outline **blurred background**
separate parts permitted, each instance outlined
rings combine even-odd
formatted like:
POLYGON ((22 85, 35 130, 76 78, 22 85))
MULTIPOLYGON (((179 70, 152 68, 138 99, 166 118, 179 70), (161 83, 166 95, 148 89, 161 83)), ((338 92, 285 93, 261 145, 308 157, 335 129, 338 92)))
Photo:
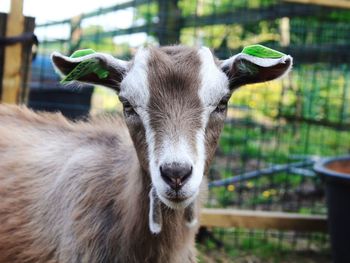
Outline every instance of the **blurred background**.
POLYGON ((224 219, 203 225, 198 236, 197 244, 202 262, 331 262, 330 240, 325 226, 327 210, 322 180, 312 170, 313 163, 321 157, 341 155, 350 152, 350 73, 349 69, 350 49, 350 1, 344 0, 126 0, 73 1, 61 0, 42 1, 38 0, 13 0, 10 15, 10 1, 0 0, 0 85, 1 103, 23 103, 36 110, 59 111, 73 120, 84 120, 91 114, 119 114, 121 107, 115 92, 102 87, 86 86, 80 89, 70 86, 62 87, 50 61, 50 55, 54 50, 69 55, 75 50, 85 48, 108 53, 122 59, 130 59, 139 46, 179 44, 192 46, 203 45, 210 47, 219 58, 226 58, 241 51, 244 46, 252 44, 262 44, 293 56, 295 65, 291 74, 282 80, 245 87, 234 93, 231 99, 226 123, 209 176, 209 195, 206 207, 232 209, 239 215, 239 211, 247 212, 256 224, 238 223, 227 223, 224 219), (296 219, 288 226, 266 219, 278 212, 294 215, 296 219), (306 220, 310 218, 308 225, 298 226, 306 220))

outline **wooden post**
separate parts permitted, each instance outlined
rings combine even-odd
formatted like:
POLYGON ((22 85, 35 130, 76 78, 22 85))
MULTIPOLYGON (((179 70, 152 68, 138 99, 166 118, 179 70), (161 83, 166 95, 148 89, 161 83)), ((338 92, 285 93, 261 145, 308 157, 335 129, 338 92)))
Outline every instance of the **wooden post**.
POLYGON ((81 24, 82 19, 82 15, 79 15, 72 18, 70 24, 70 37, 69 50, 69 54, 71 54, 75 51, 80 47, 82 33, 81 24))
POLYGON ((279 23, 280 32, 280 45, 283 47, 288 47, 290 44, 290 20, 288 17, 284 17, 280 19, 280 25, 279 23))
MULTIPOLYGON (((3 82, 2 84, 3 74, 4 62, 5 50, 5 46, 0 45, 0 102, 1 100, 2 88, 3 82)), ((0 37, 2 37, 6 35, 6 28, 7 18, 7 14, 3 13, 0 13, 0 37)))
MULTIPOLYGON (((11 103, 13 104, 18 102, 21 85, 21 68, 22 48, 21 43, 5 47, 4 66, 3 80, 2 95, 1 93, 2 102, 7 103, 11 103)), ((11 0, 11 7, 7 22, 6 31, 6 35, 7 37, 19 35, 23 33, 24 22, 23 9, 23 0, 11 0)))

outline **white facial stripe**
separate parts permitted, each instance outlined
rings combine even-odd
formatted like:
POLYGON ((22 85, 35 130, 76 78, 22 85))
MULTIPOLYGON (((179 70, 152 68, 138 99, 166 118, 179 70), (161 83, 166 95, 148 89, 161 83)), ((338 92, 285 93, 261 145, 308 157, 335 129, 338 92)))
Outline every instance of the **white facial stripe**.
MULTIPOLYGON (((158 193, 166 190, 165 184, 159 174, 159 167, 157 167, 155 159, 155 138, 153 129, 151 128, 149 114, 147 110, 147 105, 148 105, 150 96, 149 91, 149 87, 147 71, 149 54, 149 51, 142 48, 140 48, 136 54, 134 59, 134 63, 131 69, 121 84, 121 90, 119 95, 129 100, 132 104, 136 106, 135 110, 136 110, 140 117, 144 126, 148 152, 149 163, 149 167, 152 183, 158 193)), ((153 228, 152 231, 157 232, 157 225, 152 225, 149 226, 153 228)), ((153 203, 152 198, 150 204, 152 207, 153 203)))
POLYGON ((202 114, 202 128, 197 132, 196 141, 198 159, 197 161, 198 173, 201 172, 201 175, 197 174, 194 181, 192 182, 193 186, 199 187, 202 180, 203 175, 205 166, 206 155, 205 142, 205 129, 211 112, 216 105, 220 100, 224 96, 229 93, 229 85, 227 76, 219 69, 215 62, 212 54, 210 50, 206 47, 202 47, 198 52, 201 60, 201 68, 200 72, 201 86, 198 93, 203 106, 204 106, 204 110, 202 114))
POLYGON ((182 137, 178 140, 172 140, 171 138, 167 137, 163 140, 162 145, 162 150, 160 154, 158 159, 159 159, 158 165, 161 165, 167 163, 171 163, 175 162, 180 163, 187 163, 191 165, 193 165, 193 160, 192 163, 193 157, 193 152, 192 154, 189 146, 189 142, 185 139, 187 138, 182 137))
MULTIPOLYGON (((205 146, 205 138, 204 129, 201 129, 197 132, 196 137, 196 141, 197 155, 196 162, 195 166, 193 170, 193 176, 192 174, 193 179, 188 182, 189 186, 193 188, 199 187, 202 181, 202 180, 204 173, 204 169, 206 157, 205 146)), ((202 118, 202 122, 203 126, 205 126, 207 121, 202 118)))
POLYGON ((140 116, 143 122, 143 123, 145 130, 145 135, 148 148, 149 168, 150 173, 153 186, 155 187, 157 194, 166 192, 166 187, 165 183, 161 177, 160 174, 160 170, 158 165, 157 165, 155 153, 155 137, 154 132, 150 124, 150 120, 148 111, 143 111, 141 115, 140 116))
POLYGON ((149 100, 149 91, 147 73, 147 66, 149 54, 149 51, 142 48, 140 48, 137 52, 134 59, 134 63, 131 69, 121 83, 120 88, 121 86, 119 95, 127 99, 134 105, 138 108, 145 109, 148 104, 149 100))
MULTIPOLYGON (((136 54, 134 59, 134 63, 131 69, 128 74, 124 79, 121 84, 121 90, 119 95, 124 97, 128 99, 134 106, 141 119, 144 126, 148 152, 149 163, 149 167, 152 183, 156 189, 158 194, 159 190, 162 192, 166 190, 164 183, 161 178, 159 174, 159 169, 156 165, 155 156, 155 137, 154 132, 150 124, 150 119, 149 114, 147 110, 147 106, 149 102, 150 97, 149 90, 149 85, 147 71, 148 65, 149 51, 145 49, 140 48, 136 54)), ((156 225, 154 230, 156 230, 156 225)))
POLYGON ((213 106, 220 101, 220 99, 229 93, 229 84, 228 79, 226 75, 223 71, 219 69, 215 62, 212 54, 210 50, 206 47, 202 47, 198 52, 202 63, 200 73, 201 83, 201 87, 199 91, 199 96, 204 106, 204 107, 213 106))

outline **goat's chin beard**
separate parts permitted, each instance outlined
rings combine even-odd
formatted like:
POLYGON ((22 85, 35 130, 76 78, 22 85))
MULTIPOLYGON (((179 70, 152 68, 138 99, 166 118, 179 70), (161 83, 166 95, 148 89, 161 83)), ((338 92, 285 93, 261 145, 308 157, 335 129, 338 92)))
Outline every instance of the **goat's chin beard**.
POLYGON ((185 224, 188 228, 192 228, 196 226, 198 222, 195 208, 196 204, 194 201, 197 195, 198 195, 198 191, 193 195, 189 198, 181 202, 176 203, 171 201, 157 193, 156 189, 152 188, 149 194, 150 201, 149 218, 149 228, 152 234, 158 234, 162 231, 163 218, 162 214, 161 203, 164 203, 168 207, 175 210, 180 209, 184 209, 183 215, 185 224))

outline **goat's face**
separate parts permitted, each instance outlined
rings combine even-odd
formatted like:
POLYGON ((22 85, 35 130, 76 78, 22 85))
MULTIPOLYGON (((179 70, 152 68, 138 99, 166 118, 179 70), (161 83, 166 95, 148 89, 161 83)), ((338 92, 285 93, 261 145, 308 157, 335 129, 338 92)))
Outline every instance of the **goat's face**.
POLYGON ((160 199, 170 207, 184 206, 193 200, 197 194, 205 171, 205 164, 211 159, 223 123, 226 110, 226 105, 230 95, 229 85, 227 76, 217 66, 210 51, 205 48, 198 50, 185 48, 174 47, 170 48, 141 50, 136 55, 131 69, 121 83, 119 96, 124 105, 124 114, 144 169, 149 171, 154 186, 160 199))
POLYGON ((109 72, 108 76, 103 78, 99 77, 96 71, 89 72, 78 79, 79 81, 96 83, 113 88, 117 91, 124 108, 124 116, 136 149, 142 168, 150 175, 152 184, 163 203, 172 208, 185 207, 194 200, 198 193, 202 179, 207 170, 214 153, 227 110, 227 104, 233 90, 244 84, 271 80, 281 76, 291 68, 292 58, 286 55, 279 59, 259 59, 243 54, 239 54, 224 61, 217 61, 208 48, 194 49, 176 46, 173 47, 140 49, 131 63, 118 60, 104 54, 96 53, 78 58, 68 58, 57 54, 53 54, 53 60, 57 68, 64 74, 68 74, 79 63, 85 60, 94 59, 105 69, 109 72))

